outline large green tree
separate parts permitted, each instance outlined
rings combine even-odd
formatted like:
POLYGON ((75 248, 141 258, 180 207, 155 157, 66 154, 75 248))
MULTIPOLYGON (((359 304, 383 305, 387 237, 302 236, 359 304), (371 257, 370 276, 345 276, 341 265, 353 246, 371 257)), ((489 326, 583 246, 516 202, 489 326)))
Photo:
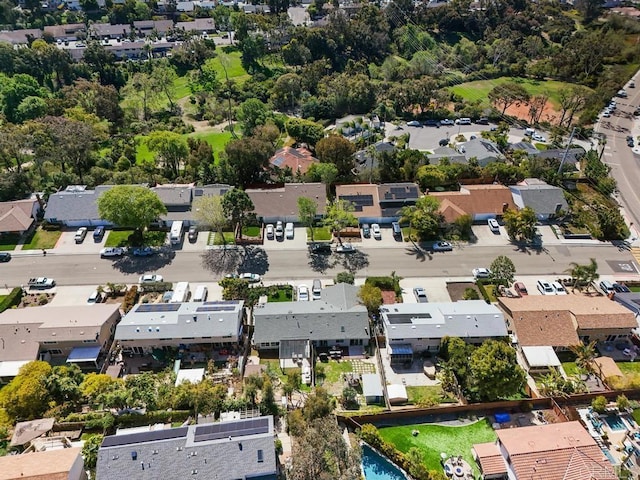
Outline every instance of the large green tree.
POLYGON ((490 266, 492 282, 498 285, 509 286, 513 283, 516 270, 513 261, 507 256, 502 255, 494 259, 490 266))
POLYGON ((178 177, 180 171, 180 167, 186 159, 189 153, 189 148, 186 139, 181 135, 177 133, 169 131, 155 131, 150 133, 147 142, 149 150, 156 152, 168 175, 172 178, 178 177))
POLYGON ((358 297, 362 303, 367 309, 370 315, 377 314, 383 302, 382 293, 381 289, 379 287, 366 283, 361 286, 358 293, 358 297))
POLYGON ((12 379, 11 382, 0 390, 0 407, 4 408, 11 417, 16 420, 26 420, 38 418, 49 408, 50 393, 47 387, 47 379, 51 372, 52 368, 47 362, 39 361, 32 361, 21 367, 17 376, 12 379))
POLYGON ((507 233, 510 239, 516 241, 525 241, 530 242, 534 240, 536 235, 536 230, 537 218, 534 210, 529 207, 525 207, 524 209, 518 210, 509 209, 504 212, 503 219, 507 233))
POLYGON ((518 106, 529 101, 530 96, 526 89, 520 84, 513 82, 506 82, 495 86, 488 94, 488 97, 490 101, 498 106, 501 110, 502 115, 504 115, 506 111, 510 106, 514 105, 518 106))
POLYGON ((350 202, 343 200, 336 200, 328 205, 326 211, 323 223, 337 236, 339 242, 342 243, 340 233, 344 228, 357 225, 358 221, 353 213, 355 209, 354 205, 350 202))
POLYGON ((470 390, 480 401, 494 401, 500 398, 506 398, 519 393, 525 383, 525 373, 517 362, 515 349, 503 341, 493 340, 487 340, 472 353, 469 361, 470 381, 470 390))
POLYGON ((246 193, 245 191, 239 188, 234 188, 228 191, 222 198, 222 205, 223 211, 227 217, 231 220, 235 227, 236 231, 240 232, 247 216, 249 214, 253 211, 255 207, 250 197, 246 193))
POLYGON ((228 224, 229 219, 225 213, 222 202, 222 197, 218 195, 211 195, 197 198, 193 203, 192 211, 198 225, 204 228, 209 228, 217 232, 222 236, 222 229, 228 224))
POLYGON ((272 143, 255 137, 247 137, 237 140, 233 140, 226 144, 221 166, 226 182, 240 187, 244 188, 253 183, 259 182, 263 177, 268 166, 268 161, 275 152, 275 149, 272 143))
POLYGON ((336 166, 339 178, 349 178, 354 167, 353 155, 355 151, 355 145, 341 135, 331 135, 321 139, 316 146, 316 153, 320 161, 324 163, 330 163, 336 166))
POLYGON ((440 204, 437 198, 430 196, 422 196, 417 200, 415 205, 401 208, 401 221, 409 223, 410 227, 416 231, 421 240, 437 238, 441 225, 444 220, 443 216, 439 210, 440 204))
POLYGON ((314 233, 313 228, 316 220, 317 212, 317 206, 316 202, 312 199, 307 197, 299 197, 297 201, 300 222, 308 228, 310 229, 311 235, 311 241, 314 241, 314 233))
POLYGON ((117 185, 101 194, 97 201, 98 210, 100 217, 120 227, 127 227, 134 228, 136 233, 135 240, 142 241, 142 233, 149 225, 167 212, 166 207, 155 192, 145 187, 126 185, 117 185))

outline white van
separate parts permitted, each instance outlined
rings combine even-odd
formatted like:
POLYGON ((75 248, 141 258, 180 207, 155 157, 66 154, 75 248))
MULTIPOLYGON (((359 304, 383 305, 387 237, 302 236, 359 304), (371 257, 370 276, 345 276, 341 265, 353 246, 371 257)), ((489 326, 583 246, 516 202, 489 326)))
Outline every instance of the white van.
POLYGON ((180 303, 188 301, 190 295, 189 282, 178 282, 175 286, 171 299, 169 303, 180 303))
POLYGON ((464 117, 457 119, 455 123, 459 125, 471 125, 472 123, 471 119, 467 117, 464 117))
POLYGON ((526 136, 532 137, 536 132, 535 129, 531 128, 526 128, 524 134, 526 136))
POLYGON ((290 223, 286 223, 285 228, 285 237, 288 239, 293 239, 294 237, 294 227, 293 223, 289 222, 290 223))
POLYGON ((199 285, 196 289, 193 297, 193 301, 196 302, 203 302, 207 300, 208 292, 208 291, 207 287, 203 285, 199 285))
POLYGON ((183 227, 183 221, 173 221, 171 226, 170 235, 170 241, 173 245, 178 244, 182 241, 183 227))
POLYGON ((314 281, 313 279, 312 290, 312 299, 315 300, 319 300, 321 299, 321 295, 322 287, 321 282, 319 279, 315 279, 314 281))

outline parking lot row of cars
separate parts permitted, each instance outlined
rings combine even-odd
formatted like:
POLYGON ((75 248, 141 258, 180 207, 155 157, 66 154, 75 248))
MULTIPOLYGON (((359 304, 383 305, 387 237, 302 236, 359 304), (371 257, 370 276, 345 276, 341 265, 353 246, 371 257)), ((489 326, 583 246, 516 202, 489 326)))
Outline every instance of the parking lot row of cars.
MULTIPOLYGON (((433 126, 439 128, 440 126, 461 125, 470 125, 473 123, 471 119, 467 117, 463 117, 455 120, 449 119, 444 119, 440 120, 434 119, 428 119, 423 121, 413 120, 407 122, 407 126, 412 127, 433 126)), ((489 121, 488 117, 481 117, 475 121, 476 124, 483 125, 489 125, 489 121)))

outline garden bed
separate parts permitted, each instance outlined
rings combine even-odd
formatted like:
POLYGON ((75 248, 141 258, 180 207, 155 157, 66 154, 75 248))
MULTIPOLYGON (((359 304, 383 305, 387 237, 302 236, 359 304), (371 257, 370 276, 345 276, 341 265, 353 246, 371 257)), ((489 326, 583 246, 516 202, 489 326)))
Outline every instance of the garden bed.
POLYGON ((447 282, 446 286, 447 290, 452 302, 455 302, 464 299, 464 294, 467 289, 471 289, 475 291, 480 299, 481 297, 480 292, 475 284, 471 282, 447 282))

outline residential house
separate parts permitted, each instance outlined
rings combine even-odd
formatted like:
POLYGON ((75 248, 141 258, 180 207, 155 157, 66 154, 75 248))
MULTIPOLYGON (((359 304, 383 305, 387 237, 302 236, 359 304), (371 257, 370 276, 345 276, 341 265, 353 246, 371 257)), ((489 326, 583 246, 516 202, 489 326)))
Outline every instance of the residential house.
POLYGON ((542 180, 527 177, 524 181, 509 187, 512 193, 513 199, 513 203, 520 209, 527 207, 532 208, 539 220, 548 220, 562 211, 567 212, 569 208, 562 189, 548 184, 542 180))
POLYGON ((244 301, 213 301, 211 302, 194 302, 159 304, 138 304, 124 316, 116 328, 114 339, 124 350, 139 354, 149 354, 156 348, 165 350, 180 349, 189 351, 196 357, 202 356, 196 352, 210 352, 214 347, 222 349, 233 349, 237 347, 242 337, 244 314, 244 301))
POLYGON ((186 32, 200 33, 206 33, 215 32, 216 28, 215 24, 215 20, 212 18, 197 18, 192 21, 186 22, 177 22, 175 26, 175 30, 182 30, 186 32))
POLYGON ((428 157, 430 164, 435 165, 439 164, 441 160, 448 160, 450 164, 456 163, 461 164, 467 164, 467 157, 462 153, 448 146, 441 146, 434 149, 432 153, 428 154, 428 157))
POLYGON ((163 57, 176 47, 176 43, 173 42, 161 41, 150 43, 142 41, 135 41, 133 42, 123 42, 109 45, 105 45, 105 49, 115 55, 119 59, 147 59, 151 57, 156 58, 163 57))
POLYGON ((334 346, 343 347, 355 354, 361 354, 364 346, 368 344, 370 336, 368 313, 365 307, 359 304, 357 297, 358 288, 352 285, 340 284, 322 289, 321 300, 305 302, 283 302, 260 304, 253 309, 254 327, 253 343, 259 351, 279 350, 281 359, 290 357, 288 348, 301 347, 295 342, 301 342, 307 357, 310 355, 309 345, 326 350, 334 346))
POLYGON ((517 310, 512 318, 507 318, 507 326, 520 347, 550 346, 556 351, 562 351, 580 343, 571 312, 567 310, 539 310, 538 308, 528 311, 517 310))
POLYGON ((564 157, 564 164, 569 165, 576 166, 584 156, 586 153, 585 149, 581 147, 574 148, 570 148, 568 151, 565 149, 557 149, 539 150, 535 155, 537 158, 554 160, 561 162, 564 157))
POLYGON ((374 130, 380 126, 380 121, 376 118, 372 120, 365 116, 353 115, 349 115, 335 121, 335 131, 336 131, 346 137, 351 138, 367 138, 372 135, 374 130))
POLYGON ((437 198, 440 202, 440 212, 444 215, 445 221, 450 223, 456 221, 460 216, 469 215, 474 222, 482 222, 492 218, 500 217, 509 208, 515 208, 511 192, 508 187, 497 184, 485 184, 483 185, 465 185, 461 186, 459 191, 433 192, 428 192, 428 195, 437 198))
POLYGON ((16 447, 27 448, 33 440, 48 435, 52 430, 55 422, 55 418, 51 417, 20 422, 16 423, 13 430, 13 434, 9 446, 12 447, 16 447))
POLYGON ((81 366, 97 367, 102 353, 108 351, 112 334, 120 317, 119 304, 94 304, 75 306, 50 306, 9 309, 0 314, 0 381, 13 378, 24 364, 34 360, 66 359, 66 363, 77 363, 81 366))
POLYGON ((38 39, 42 37, 42 30, 38 29, 22 29, 20 30, 16 30, 10 31, 4 30, 0 31, 0 42, 4 42, 9 43, 13 45, 28 45, 34 40, 38 39))
POLYGON ((10 233, 19 234, 23 234, 31 229, 40 210, 40 205, 37 199, 27 199, 3 202, 0 202, 0 235, 10 233))
POLYGON ((142 20, 140 21, 133 21, 133 30, 137 33, 138 37, 143 38, 148 36, 155 32, 159 37, 165 36, 168 32, 174 28, 173 20, 142 20))
POLYGON ((302 175, 306 174, 310 167, 318 161, 308 149, 303 147, 296 148, 290 147, 283 147, 275 152, 275 154, 268 160, 272 168, 284 169, 289 168, 293 173, 302 175))
POLYGON ((458 337, 471 344, 477 345, 489 339, 502 338, 508 335, 502 311, 493 305, 480 300, 473 300, 443 303, 407 303, 385 304, 379 310, 386 338, 387 350, 391 364, 400 364, 413 359, 414 355, 425 351, 438 352, 443 337, 458 337))
POLYGON ((506 478, 513 480, 528 480, 532 478, 550 480, 585 479, 594 480, 613 480, 618 478, 612 465, 596 442, 579 421, 530 426, 511 429, 496 429, 497 442, 474 445, 472 451, 481 470, 483 479, 506 478))
POLYGON ((348 184, 336 186, 336 197, 341 200, 347 201, 353 204, 355 208, 354 214, 360 223, 373 223, 388 224, 399 219, 401 209, 406 206, 414 205, 420 196, 420 191, 417 184, 408 182, 402 183, 393 183, 377 185, 373 184, 348 184))
MULTIPOLYGON (((559 343, 567 343, 576 340, 567 333, 566 320, 567 313, 569 314, 575 331, 579 339, 585 343, 593 341, 600 342, 626 341, 631 334, 631 330, 638 327, 638 323, 633 313, 618 303, 606 297, 591 297, 580 295, 541 296, 533 295, 518 298, 499 297, 499 304, 512 319, 518 319, 515 324, 517 329, 521 323, 519 319, 522 313, 523 322, 529 312, 540 312, 539 315, 547 315, 554 326, 558 324, 558 337, 562 331, 565 340, 557 340, 551 341, 550 345, 560 347, 559 343)), ((551 328, 546 319, 538 318, 539 325, 546 325, 551 328)), ((528 334, 524 333, 523 337, 527 338, 528 334)))
POLYGON ((354 156, 356 162, 355 169, 356 173, 372 174, 374 170, 378 168, 379 162, 379 156, 383 154, 393 154, 396 150, 395 146, 392 142, 380 141, 371 145, 366 148, 356 152, 354 156))
POLYGON ((499 146, 494 142, 490 140, 482 138, 477 138, 458 144, 457 148, 458 152, 464 155, 467 163, 474 157, 477 161, 479 166, 484 167, 493 162, 504 161, 505 157, 501 152, 499 146))
POLYGON ((86 37, 86 27, 84 23, 76 23, 74 24, 52 25, 44 27, 44 33, 50 35, 54 40, 69 41, 74 41, 86 37))
POLYGON ((131 27, 127 24, 115 24, 115 25, 104 23, 95 23, 89 26, 89 35, 94 38, 99 39, 121 39, 129 37, 131 33, 131 27))
POLYGON ((325 185, 321 183, 287 183, 259 188, 245 189, 245 191, 251 199, 255 207, 255 215, 265 223, 273 223, 277 221, 290 222, 299 222, 299 215, 297 200, 300 197, 306 197, 311 199, 317 204, 317 214, 320 216, 324 215, 326 208, 327 198, 325 185))
POLYGON ((236 479, 276 480, 278 468, 274 439, 275 435, 273 417, 268 416, 215 423, 199 424, 166 429, 140 432, 139 429, 105 437, 97 454, 96 480, 154 480, 160 478, 174 479, 197 478, 229 480, 236 479))
POLYGON ((640 314, 640 292, 630 292, 624 293, 615 293, 613 296, 613 300, 625 307, 633 313, 637 319, 640 314))
POLYGON ((151 188, 158 196, 167 209, 167 213, 160 218, 164 224, 169 225, 174 221, 181 220, 189 224, 191 217, 190 213, 194 190, 194 184, 165 184, 156 186, 151 188))
POLYGON ((520 141, 522 142, 517 142, 509 145, 509 149, 513 151, 524 151, 527 155, 534 156, 538 156, 541 151, 542 150, 538 150, 531 142, 520 141))
POLYGON ((84 466, 81 448, 64 448, 18 455, 9 455, 0 457, 0 480, 87 480, 87 475, 84 466))
POLYGON ((107 221, 102 219, 98 213, 97 198, 104 192, 113 187, 113 185, 103 185, 95 187, 95 190, 87 190, 85 185, 70 185, 64 190, 50 195, 45 212, 44 219, 51 223, 61 224, 67 227, 95 226, 102 225, 111 225, 107 221))

